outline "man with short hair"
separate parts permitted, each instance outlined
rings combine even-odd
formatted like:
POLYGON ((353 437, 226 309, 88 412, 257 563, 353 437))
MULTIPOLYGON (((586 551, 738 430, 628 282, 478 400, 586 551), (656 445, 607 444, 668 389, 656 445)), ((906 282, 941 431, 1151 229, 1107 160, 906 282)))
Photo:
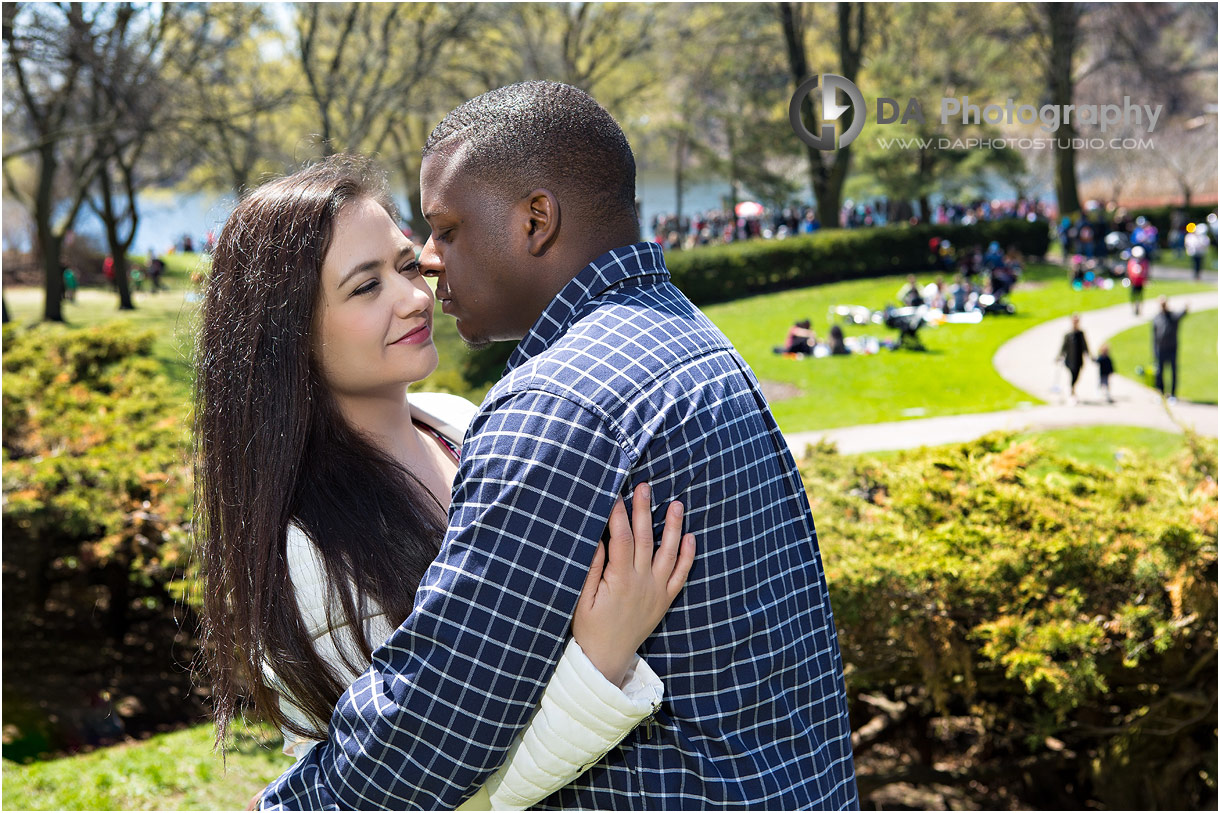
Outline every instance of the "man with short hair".
POLYGON ((858 807, 841 660, 810 508, 795 464, 750 369, 719 330, 671 283, 658 245, 639 242, 633 154, 617 122, 589 96, 568 85, 531 81, 491 91, 456 108, 436 127, 424 148, 421 183, 423 213, 433 229, 420 262, 437 280, 437 297, 469 345, 519 340, 504 376, 488 393, 465 438, 443 549, 421 584, 413 613, 373 656, 373 665, 344 695, 331 722, 331 734, 264 794, 265 807, 454 808, 496 769, 532 712, 561 654, 584 579, 615 499, 641 481, 651 483, 654 507, 681 498, 700 549, 687 585, 641 652, 666 684, 665 698, 652 719, 544 804, 546 808, 651 809, 682 808, 846 809, 858 807))
POLYGON ((1160 308, 1152 323, 1153 352, 1156 367, 1155 378, 1155 385, 1160 394, 1165 395, 1164 372, 1167 366, 1172 376, 1170 387, 1169 402, 1176 403, 1178 337, 1179 322, 1188 313, 1188 306, 1178 313, 1170 311, 1167 297, 1162 296, 1158 299, 1160 308))

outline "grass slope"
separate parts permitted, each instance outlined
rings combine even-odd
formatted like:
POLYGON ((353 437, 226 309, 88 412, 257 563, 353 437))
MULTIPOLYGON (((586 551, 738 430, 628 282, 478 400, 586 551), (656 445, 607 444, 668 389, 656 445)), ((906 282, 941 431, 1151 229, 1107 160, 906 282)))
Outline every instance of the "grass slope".
MULTIPOLYGON (((1216 404, 1218 391, 1217 310, 1207 310, 1188 314, 1179 325, 1179 371, 1178 398, 1199 403, 1216 404)), ((1154 383, 1155 366, 1153 362, 1150 325, 1141 325, 1118 334, 1110 340, 1111 354, 1116 366, 1116 371, 1148 386, 1154 383), (1143 367, 1143 376, 1135 374, 1137 367, 1143 367)))
MULTIPOLYGON (((827 334, 827 309, 838 304, 864 305, 876 309, 894 301, 903 280, 897 277, 839 283, 759 296, 705 308, 707 315, 726 333, 761 380, 784 385, 783 390, 800 393, 789 398, 771 397, 771 406, 782 430, 792 432, 892 421, 908 417, 929 417, 1010 409, 1035 399, 1003 380, 990 363, 1002 343, 1040 323, 1071 313, 1117 305, 1127 300, 1125 289, 1076 291, 1067 286, 1061 269, 1051 266, 1032 266, 1010 300, 1017 306, 1017 315, 988 317, 978 325, 946 325, 920 332, 928 351, 882 351, 879 355, 792 360, 772 353, 796 318, 810 317, 819 336, 827 334)), ((1165 281, 1148 290, 1151 296, 1207 290, 1212 286, 1165 281)), ((891 338, 895 333, 881 326, 845 327, 845 334, 891 338)), ((918 275, 920 285, 932 280, 933 274, 918 275)))
MULTIPOLYGON (((1184 435, 1144 427, 1099 425, 1024 433, 1017 435, 1018 442, 1033 439, 1055 455, 1114 470, 1118 468, 1120 459, 1129 454, 1141 455, 1156 460, 1167 460, 1185 448, 1186 443, 1184 435)), ((918 450, 893 450, 858 454, 850 457, 862 460, 892 460, 918 453, 918 450)), ((1042 475, 1053 468, 1052 462, 1042 466, 1036 465, 1030 470, 1042 475)), ((960 444, 946 444, 945 448, 960 444)))

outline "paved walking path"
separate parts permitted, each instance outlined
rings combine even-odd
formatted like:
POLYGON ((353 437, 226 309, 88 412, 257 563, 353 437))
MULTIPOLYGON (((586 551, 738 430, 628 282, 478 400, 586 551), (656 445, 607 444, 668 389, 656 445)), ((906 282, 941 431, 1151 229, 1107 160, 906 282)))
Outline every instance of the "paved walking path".
MULTIPOLYGON (((1071 318, 1063 317, 1039 325, 1010 340, 998 350, 992 361, 1002 378, 1048 404, 999 412, 948 416, 789 434, 784 435, 795 456, 803 456, 806 446, 821 439, 833 441, 844 454, 920 447, 968 441, 992 431, 1005 429, 1034 431, 1101 424, 1139 426, 1180 433, 1182 423, 1205 435, 1217 436, 1217 406, 1179 402, 1169 407, 1156 391, 1119 375, 1111 376, 1111 390, 1115 404, 1107 404, 1098 390, 1095 366, 1087 366, 1076 389, 1081 402, 1075 406, 1063 403, 1068 382, 1066 369, 1055 360, 1071 318), (1064 392, 1051 390, 1057 384, 1064 392)), ((1145 301, 1139 318, 1133 315, 1128 304, 1082 313, 1081 324, 1091 350, 1095 352, 1103 342, 1131 327, 1150 322, 1159 307, 1155 296, 1145 301)), ((1188 304, 1192 313, 1217 308, 1217 291, 1170 297, 1171 309, 1178 310, 1188 304)), ((1175 278, 1177 269, 1157 269, 1152 273, 1155 279, 1175 278)), ((1183 271, 1184 278, 1190 279, 1190 271, 1183 271)))

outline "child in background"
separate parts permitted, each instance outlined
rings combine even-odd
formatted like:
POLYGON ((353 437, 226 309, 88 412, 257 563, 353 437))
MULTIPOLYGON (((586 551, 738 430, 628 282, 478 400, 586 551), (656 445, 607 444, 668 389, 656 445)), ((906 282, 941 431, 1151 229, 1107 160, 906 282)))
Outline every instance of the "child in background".
POLYGON ((1110 355, 1109 345, 1107 343, 1102 345, 1095 360, 1099 370, 1099 377, 1100 387, 1105 396, 1107 403, 1112 403, 1114 402, 1110 392, 1109 381, 1110 375, 1114 372, 1114 368, 1110 355))

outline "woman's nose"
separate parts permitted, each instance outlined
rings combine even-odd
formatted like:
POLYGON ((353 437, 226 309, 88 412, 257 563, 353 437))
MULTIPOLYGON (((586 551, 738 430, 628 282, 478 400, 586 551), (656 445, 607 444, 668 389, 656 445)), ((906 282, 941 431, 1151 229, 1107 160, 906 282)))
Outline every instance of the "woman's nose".
POLYGON ((403 284, 395 304, 396 314, 402 317, 407 317, 419 312, 429 313, 435 305, 435 297, 430 286, 422 275, 417 275, 410 279, 400 278, 403 284))

